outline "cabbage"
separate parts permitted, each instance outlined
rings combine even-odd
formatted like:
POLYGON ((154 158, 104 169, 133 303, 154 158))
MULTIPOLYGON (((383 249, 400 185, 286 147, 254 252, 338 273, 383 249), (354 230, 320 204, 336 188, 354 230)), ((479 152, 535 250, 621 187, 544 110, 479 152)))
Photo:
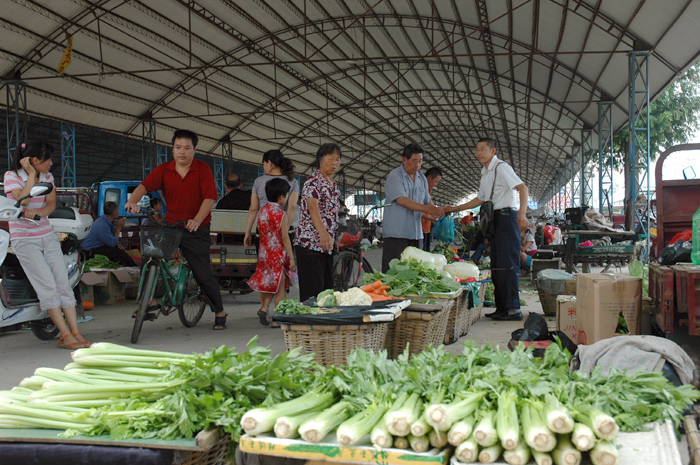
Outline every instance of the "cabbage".
POLYGON ((451 276, 456 277, 462 280, 466 280, 468 277, 479 279, 479 270, 477 266, 470 262, 455 262, 445 266, 444 270, 448 272, 451 276))
POLYGON ((317 299, 317 305, 320 307, 329 307, 337 305, 337 299, 335 295, 333 289, 327 289, 318 294, 317 299))
MULTIPOLYGON (((440 270, 445 266, 440 262, 439 264, 435 262, 441 257, 439 255, 430 253, 425 251, 418 248, 409 246, 410 247, 405 248, 400 257, 400 261, 407 261, 412 258, 420 262, 425 266, 429 268, 440 270)), ((442 258, 444 259, 444 255, 442 258)))
POLYGON ((434 255, 435 266, 438 271, 443 269, 447 264, 447 258, 442 254, 432 254, 430 255, 434 255))

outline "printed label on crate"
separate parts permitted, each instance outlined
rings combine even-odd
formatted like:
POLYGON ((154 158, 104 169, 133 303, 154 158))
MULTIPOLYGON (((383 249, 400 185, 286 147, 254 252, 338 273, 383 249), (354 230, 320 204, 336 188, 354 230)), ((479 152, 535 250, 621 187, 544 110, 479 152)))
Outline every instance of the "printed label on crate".
MULTIPOLYGON (((448 458, 447 450, 434 450, 424 453, 417 453, 399 449, 388 449, 378 450, 365 441, 362 445, 347 447, 333 442, 314 444, 299 440, 281 439, 267 435, 262 435, 255 437, 245 435, 240 438, 239 448, 244 452, 310 460, 322 460, 343 462, 372 463, 383 465, 403 465, 414 464, 418 462, 439 465, 446 465, 448 458)), ((336 436, 332 434, 327 437, 334 442, 336 436)))

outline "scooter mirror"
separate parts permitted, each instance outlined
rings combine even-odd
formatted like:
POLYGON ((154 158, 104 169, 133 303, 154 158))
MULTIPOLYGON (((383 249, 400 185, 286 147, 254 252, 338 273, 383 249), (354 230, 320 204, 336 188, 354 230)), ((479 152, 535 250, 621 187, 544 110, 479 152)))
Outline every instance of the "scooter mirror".
POLYGON ((44 195, 48 194, 53 190, 53 186, 51 183, 41 182, 34 185, 30 191, 30 196, 35 197, 44 195))

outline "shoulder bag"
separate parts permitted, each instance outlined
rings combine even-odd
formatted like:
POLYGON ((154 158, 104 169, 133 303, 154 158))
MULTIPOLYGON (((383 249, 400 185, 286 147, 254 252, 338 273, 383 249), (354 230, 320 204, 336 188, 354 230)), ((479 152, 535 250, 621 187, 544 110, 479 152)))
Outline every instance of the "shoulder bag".
POLYGON ((497 172, 498 166, 502 163, 498 163, 495 168, 494 173, 494 178, 491 193, 489 200, 485 201, 481 206, 479 215, 480 221, 480 227, 484 237, 490 239, 495 236, 494 207, 492 199, 494 194, 497 172))

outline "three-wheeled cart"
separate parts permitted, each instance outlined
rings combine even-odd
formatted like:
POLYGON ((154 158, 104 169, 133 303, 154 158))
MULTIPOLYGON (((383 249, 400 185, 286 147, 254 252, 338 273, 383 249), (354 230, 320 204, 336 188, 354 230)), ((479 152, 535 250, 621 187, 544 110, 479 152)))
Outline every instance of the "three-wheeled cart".
POLYGON ((632 232, 620 231, 576 230, 571 230, 564 233, 565 243, 564 260, 567 272, 575 273, 577 264, 582 264, 583 272, 590 272, 591 263, 605 267, 604 271, 608 270, 611 265, 622 266, 634 258, 635 244, 639 239, 639 235, 632 232), (587 241, 601 240, 605 237, 610 237, 610 245, 580 246, 587 241))

